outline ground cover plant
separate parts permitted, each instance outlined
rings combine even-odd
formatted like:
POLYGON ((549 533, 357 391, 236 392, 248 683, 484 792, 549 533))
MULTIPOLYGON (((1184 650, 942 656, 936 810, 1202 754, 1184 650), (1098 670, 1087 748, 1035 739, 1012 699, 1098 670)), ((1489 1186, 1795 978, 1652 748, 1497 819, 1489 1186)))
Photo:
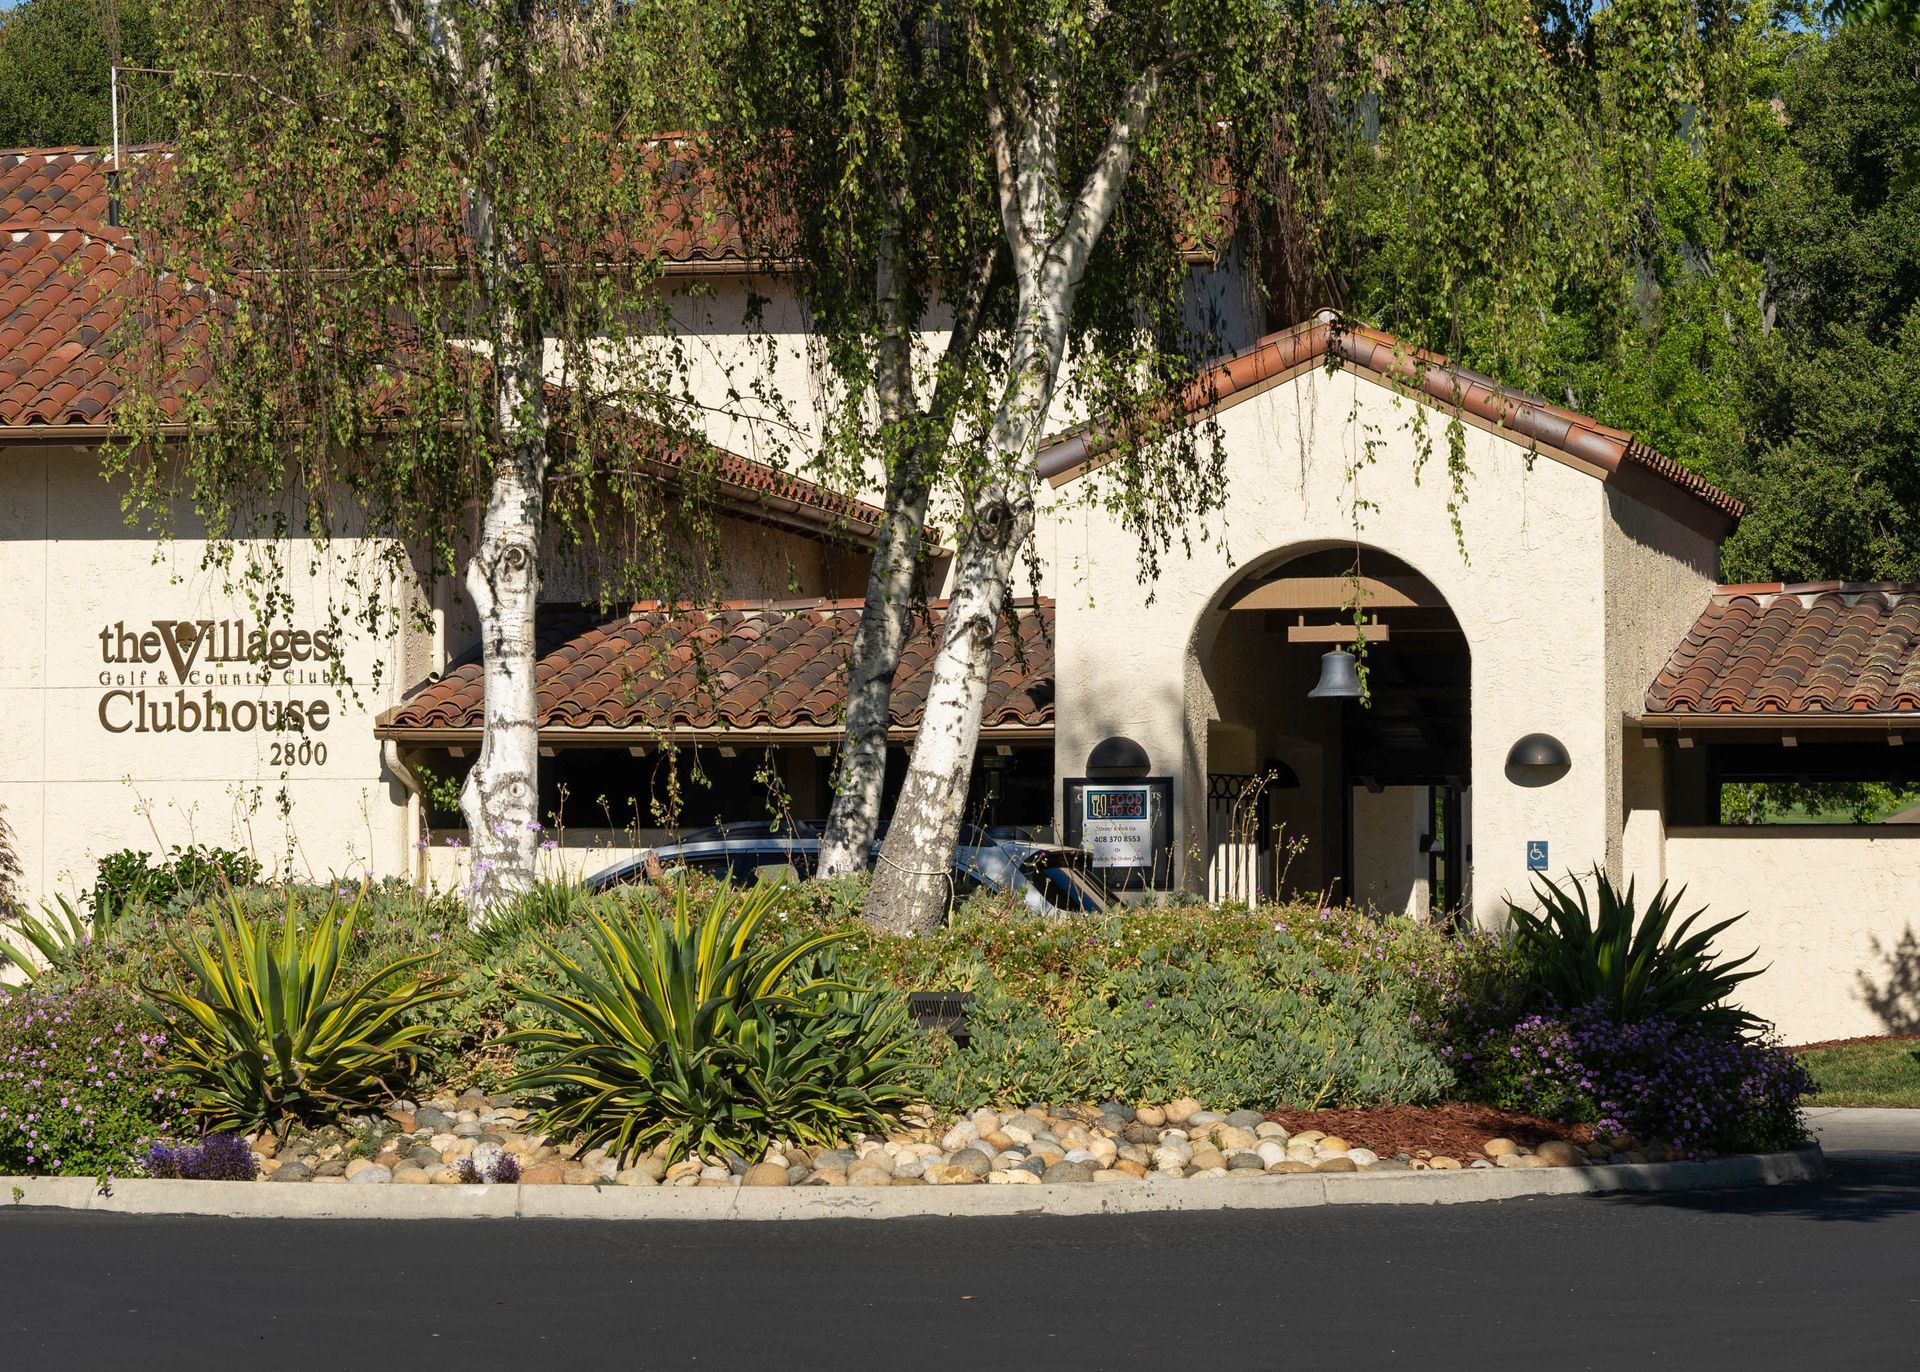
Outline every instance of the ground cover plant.
POLYGON ((1443 1049, 1468 1098, 1546 1118, 1591 1124, 1601 1135, 1660 1142, 1690 1153, 1779 1149, 1798 1143, 1806 1134, 1799 1104, 1816 1083, 1761 1022, 1731 1002, 1735 989, 1754 973, 1742 969, 1751 957, 1728 961, 1712 950, 1711 939, 1737 926, 1738 916, 1695 930, 1703 911, 1674 926, 1679 897, 1659 889, 1641 912, 1631 884, 1623 894, 1596 871, 1592 902, 1578 878, 1540 884, 1541 912, 1513 907, 1512 957, 1494 975, 1458 992, 1443 1014, 1443 1049))
MULTIPOLYGON (((822 1144, 871 1128, 912 1101, 952 1114, 984 1106, 1201 1099, 1209 1109, 1297 1112, 1477 1104, 1691 1153, 1782 1146, 1799 1137, 1798 1098, 1812 1083, 1776 1046, 1721 1011, 1726 969, 1701 949, 1682 957, 1677 928, 1651 944, 1618 933, 1644 927, 1627 895, 1598 893, 1612 913, 1586 927, 1536 916, 1533 935, 1506 937, 1336 907, 1164 904, 1051 921, 984 894, 961 903, 943 929, 912 940, 876 932, 858 919, 863 878, 738 890, 693 877, 592 895, 561 883, 543 886, 472 931, 463 902, 394 883, 240 888, 225 899, 139 904, 41 978, 50 991, 92 984, 126 996, 145 983, 199 991, 201 972, 228 966, 223 936, 252 983, 273 984, 290 936, 306 965, 332 958, 336 988, 360 988, 406 1047, 350 1089, 273 1085, 231 1048, 227 1027, 198 1046, 201 1127, 257 1128, 275 1113, 306 1115, 307 1132, 405 1095, 518 1093, 550 1133, 625 1157, 652 1147, 747 1157, 770 1135, 822 1144), (911 1027, 901 993, 923 989, 972 993, 965 1042, 911 1027), (283 1105, 238 1106, 284 1090, 283 1105)), ((241 1036, 271 1042, 265 999, 241 1036)))
POLYGON ((63 987, 29 986, 0 993, 0 1172, 64 1175, 96 1175, 126 1172, 151 1144, 187 1128, 184 1088, 164 1065, 169 1046, 165 1035, 147 1025, 135 998, 123 988, 92 981, 63 987))

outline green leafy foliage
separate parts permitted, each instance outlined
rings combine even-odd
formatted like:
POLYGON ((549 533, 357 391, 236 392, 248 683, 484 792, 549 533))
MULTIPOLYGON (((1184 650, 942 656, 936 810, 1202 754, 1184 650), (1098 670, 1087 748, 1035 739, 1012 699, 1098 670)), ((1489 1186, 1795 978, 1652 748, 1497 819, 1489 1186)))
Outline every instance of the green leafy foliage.
POLYGON ((157 863, 147 851, 129 848, 105 855, 100 861, 91 898, 96 917, 101 910, 121 910, 139 902, 163 907, 183 898, 214 898, 233 888, 248 886, 258 881, 262 870, 260 862, 248 853, 206 845, 173 845, 157 863))
POLYGON ((427 960, 424 956, 405 957, 350 980, 343 974, 356 928, 358 905, 335 900, 308 912, 306 931, 291 903, 278 919, 236 908, 214 921, 212 942, 193 929, 176 948, 190 975, 150 987, 149 1014, 169 1031, 169 1063, 189 1081, 191 1106, 209 1128, 249 1131, 370 1103, 391 1092, 412 1070, 430 1029, 406 1017, 449 993, 408 974, 427 960))
POLYGON ((1540 912, 1509 904, 1514 937, 1534 957, 1542 990, 1550 1002, 1565 1007, 1601 1005, 1622 1025, 1657 1017, 1679 1024, 1709 1026, 1731 1035, 1762 1027, 1756 1017, 1728 1002, 1735 988, 1765 969, 1742 970, 1757 954, 1726 961, 1712 951, 1713 940, 1739 921, 1737 915, 1695 931, 1704 909, 1673 925, 1684 890, 1669 895, 1664 882, 1640 911, 1632 881, 1622 894, 1597 867, 1592 874, 1595 896, 1591 905, 1583 881, 1571 876, 1565 888, 1544 877, 1535 880, 1540 912))
POLYGON ((0 992, 0 1171, 19 1174, 96 1175, 123 1172, 152 1142, 177 1135, 186 1125, 181 1086, 165 1066, 165 1035, 149 1029, 136 996, 126 987, 93 979, 57 988, 39 985, 0 992))
POLYGON ((969 1014, 970 1043, 941 1053, 929 1080, 929 1098, 939 1108, 965 1110, 998 1101, 1123 1099, 1149 1101, 1191 1094, 1217 1109, 1416 1103, 1440 1098, 1453 1076, 1436 1049, 1423 1041, 1413 1006, 1422 996, 1413 982, 1332 968, 1318 951, 1285 930, 1257 933, 1244 951, 1173 941, 1147 947, 1133 966, 1104 967, 1097 953, 1089 957, 1097 988, 1067 1002, 1052 1016, 989 981, 969 1014))
POLYGON ((110 937, 121 907, 112 903, 96 903, 92 917, 85 916, 66 896, 55 896, 52 904, 44 906, 40 917, 23 913, 13 920, 17 943, 0 936, 0 957, 18 967, 28 980, 36 979, 44 969, 64 969, 73 966, 96 939, 110 937))
MULTIPOLYGON (((128 65, 149 62, 154 52, 150 6, 143 0, 26 0, 0 12, 0 148, 108 145, 112 137, 109 78, 113 54, 105 21, 111 16, 118 28, 120 60, 128 65)), ((164 136, 165 127, 149 108, 123 106, 123 140, 142 143, 164 136)))
POLYGON ((626 1157, 663 1141, 671 1155, 725 1151, 749 1157, 772 1135, 819 1143, 882 1123, 888 1109, 910 1100, 911 1030, 899 995, 854 988, 818 957, 843 936, 825 931, 789 939, 756 936, 782 894, 772 886, 743 891, 719 884, 701 909, 684 883, 665 914, 649 903, 599 902, 589 908, 585 959, 543 944, 566 989, 553 992, 528 984, 526 998, 549 1011, 555 1023, 516 1032, 509 1038, 535 1059, 510 1085, 544 1094, 543 1128, 626 1157))

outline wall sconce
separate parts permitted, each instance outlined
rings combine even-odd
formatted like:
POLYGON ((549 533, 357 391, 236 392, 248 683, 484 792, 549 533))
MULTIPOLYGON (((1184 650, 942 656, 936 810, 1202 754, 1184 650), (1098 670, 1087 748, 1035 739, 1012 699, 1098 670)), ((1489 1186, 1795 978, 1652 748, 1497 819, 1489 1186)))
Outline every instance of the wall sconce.
POLYGON ((1149 756, 1141 745, 1126 736, 1110 736, 1095 746, 1088 756, 1086 767, 1089 774, 1119 774, 1146 775, 1151 769, 1149 756))
POLYGON ((1524 735, 1512 745, 1506 759, 1506 772, 1509 779, 1522 786, 1544 786, 1566 774, 1571 764, 1570 756, 1562 743, 1551 735, 1536 732, 1524 735))

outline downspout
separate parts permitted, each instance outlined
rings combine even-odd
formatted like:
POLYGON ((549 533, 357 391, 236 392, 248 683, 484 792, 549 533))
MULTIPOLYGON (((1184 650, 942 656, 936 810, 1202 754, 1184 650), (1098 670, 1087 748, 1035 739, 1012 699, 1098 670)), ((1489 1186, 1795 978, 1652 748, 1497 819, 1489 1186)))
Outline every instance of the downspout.
POLYGON ((404 844, 406 877, 409 884, 418 890, 424 878, 424 858, 420 840, 424 835, 422 787, 418 777, 403 760, 399 744, 396 740, 386 739, 381 742, 382 760, 387 770, 398 779, 407 792, 404 818, 405 836, 404 844))

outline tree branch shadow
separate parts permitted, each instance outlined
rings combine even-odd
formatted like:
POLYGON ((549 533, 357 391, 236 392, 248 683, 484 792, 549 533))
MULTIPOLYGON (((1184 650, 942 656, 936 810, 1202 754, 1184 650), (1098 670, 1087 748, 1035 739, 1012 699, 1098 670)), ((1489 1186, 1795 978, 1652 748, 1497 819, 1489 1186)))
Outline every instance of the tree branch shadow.
POLYGON ((1883 946, 1878 938, 1872 939, 1873 954, 1886 968, 1878 981, 1864 969, 1856 974, 1857 989, 1860 998, 1881 1022, 1890 1035, 1920 1034, 1920 937, 1910 925, 1890 948, 1883 946))

